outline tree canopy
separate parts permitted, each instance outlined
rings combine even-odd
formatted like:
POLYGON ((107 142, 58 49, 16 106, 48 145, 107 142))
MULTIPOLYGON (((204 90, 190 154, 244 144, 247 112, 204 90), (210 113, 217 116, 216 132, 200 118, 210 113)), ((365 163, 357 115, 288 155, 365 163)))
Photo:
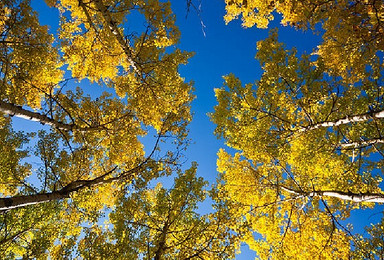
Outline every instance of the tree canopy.
MULTIPOLYGON (((143 189, 149 181, 160 176, 168 175, 178 167, 178 153, 186 144, 186 124, 191 120, 190 103, 193 99, 191 83, 185 82, 178 72, 179 66, 186 63, 191 54, 174 47, 181 37, 169 4, 156 1, 46 1, 50 6, 58 9, 60 14, 60 25, 56 34, 50 34, 47 26, 40 25, 36 13, 32 9, 29 1, 9 0, 0 3, 0 75, 1 141, 2 145, 0 183, 0 208, 1 212, 0 247, 2 258, 11 259, 18 257, 48 257, 61 258, 70 257, 77 250, 85 257, 91 257, 86 250, 76 246, 87 225, 99 230, 98 220, 104 218, 106 210, 116 208, 129 189, 143 189), (25 125, 36 125, 33 120, 45 125, 36 131, 19 132, 13 129, 13 117, 23 117, 25 125), (142 18, 143 25, 133 30, 125 24, 130 17, 142 18), (146 147, 142 140, 149 132, 154 133, 154 138, 148 138, 146 147), (161 149, 161 143, 166 141, 169 148, 161 149)), ((201 252, 215 246, 211 245, 201 245, 201 252)), ((201 180, 191 179, 192 185, 200 185, 201 180)))
POLYGON ((365 70, 365 66, 375 62, 377 52, 384 49, 384 40, 383 36, 384 30, 383 24, 384 20, 384 7, 381 1, 372 0, 360 1, 361 0, 351 1, 347 0, 337 1, 310 0, 305 2, 296 0, 225 0, 226 6, 226 11, 225 20, 227 23, 241 16, 243 22, 243 26, 248 27, 256 26, 259 28, 267 28, 270 21, 276 17, 276 13, 282 16, 281 24, 288 25, 304 30, 311 29, 322 34, 323 43, 318 46, 316 53, 324 58, 324 63, 330 68, 334 75, 358 81, 365 70))
POLYGON ((301 29, 317 30, 323 33, 323 40, 313 53, 298 55, 296 49, 287 50, 283 43, 279 42, 277 30, 272 30, 268 38, 257 43, 256 59, 260 62, 263 72, 261 78, 253 84, 243 84, 233 73, 224 77, 224 86, 215 90, 218 103, 211 117, 216 126, 216 135, 224 138, 228 146, 239 151, 234 156, 223 150, 219 150, 217 163, 221 178, 218 184, 222 200, 226 201, 231 209, 233 219, 250 226, 249 233, 242 238, 263 259, 310 259, 315 256, 324 259, 372 258, 382 256, 380 249, 382 239, 378 232, 379 226, 367 229, 371 238, 353 235, 350 228, 343 225, 353 209, 365 209, 384 202, 384 194, 382 190, 383 162, 383 72, 382 21, 383 4, 375 1, 312 1, 305 3, 295 1, 226 1, 227 14, 225 18, 227 23, 242 14, 243 26, 267 27, 274 10, 283 15, 282 23, 301 29))
MULTIPOLYGON (((268 28, 274 17, 281 17, 282 25, 320 34, 323 40, 310 53, 301 53, 280 41, 277 29, 272 29, 267 38, 257 42, 256 59, 261 63, 262 75, 253 83, 244 83, 232 73, 224 76, 224 85, 214 91, 218 102, 209 118, 216 124, 215 133, 230 149, 220 149, 217 154, 217 182, 211 185, 197 174, 197 162, 187 166, 183 155, 189 144, 188 125, 192 121, 193 83, 185 80, 179 70, 194 55, 179 48, 181 36, 170 2, 155 0, 46 0, 46 4, 59 12, 57 30, 41 24, 30 0, 2 0, 0 7, 0 259, 234 259, 244 242, 261 259, 369 259, 384 258, 383 221, 367 226, 365 234, 356 234, 348 223, 350 215, 383 204, 384 130, 383 76, 384 70, 384 3, 373 0, 355 1, 225 0, 225 23, 241 17, 243 27, 268 28)), ((200 2, 186 0, 186 12, 193 8, 200 12, 200 2)))

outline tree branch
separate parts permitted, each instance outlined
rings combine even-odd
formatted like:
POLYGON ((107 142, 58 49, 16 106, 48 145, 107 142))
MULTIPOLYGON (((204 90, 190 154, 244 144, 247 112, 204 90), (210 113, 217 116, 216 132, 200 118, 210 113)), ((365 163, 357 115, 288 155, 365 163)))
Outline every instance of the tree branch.
POLYGON ((41 203, 69 198, 71 193, 77 191, 86 187, 91 187, 100 184, 105 183, 110 181, 104 179, 99 177, 104 177, 110 174, 117 169, 117 166, 111 170, 101 176, 96 178, 92 180, 80 180, 74 181, 70 183, 66 186, 59 190, 51 192, 47 192, 38 194, 17 196, 5 198, 0 198, 0 211, 10 210, 11 209, 23 207, 30 205, 33 205, 41 203))
POLYGON ((337 145, 342 149, 353 149, 358 148, 365 147, 381 143, 384 143, 384 139, 382 138, 375 138, 373 139, 364 141, 356 142, 344 143, 337 145))
POLYGON ((24 119, 39 122, 44 125, 45 124, 49 125, 63 131, 72 131, 76 130, 82 132, 84 132, 96 130, 100 130, 101 128, 105 129, 105 125, 112 123, 115 121, 122 119, 127 116, 131 116, 130 113, 114 119, 106 123, 94 126, 80 127, 75 124, 68 124, 60 122, 45 115, 39 114, 41 113, 34 112, 24 109, 20 106, 9 103, 0 100, 0 112, 11 116, 15 116, 24 119))
POLYGON ((371 193, 369 192, 361 193, 345 192, 333 190, 318 191, 306 192, 289 188, 282 186, 280 186, 281 189, 289 193, 300 196, 307 197, 314 197, 316 196, 321 197, 325 196, 330 197, 351 201, 359 203, 363 202, 384 203, 384 194, 378 193, 371 193))
POLYGON ((60 122, 57 121, 49 117, 36 112, 29 111, 19 106, 2 101, 0 101, 0 112, 7 114, 11 116, 15 116, 21 118, 29 120, 34 121, 40 122, 42 124, 46 124, 57 128, 61 130, 68 131, 73 131, 76 127, 75 125, 71 124, 67 124, 60 122))
MULTIPOLYGON (((133 55, 131 49, 117 27, 116 23, 112 18, 107 8, 103 3, 101 0, 94 0, 93 2, 96 6, 96 7, 101 14, 108 28, 115 37, 116 39, 119 43, 127 57, 128 60, 130 64, 136 73, 140 76, 142 75, 141 71, 138 68, 136 63, 133 59, 133 55)), ((89 23, 93 25, 93 23, 90 16, 86 6, 82 0, 79 0, 79 4, 82 8, 86 15, 89 23)), ((94 26, 93 26, 95 30, 96 30, 94 26)))
POLYGON ((326 121, 314 124, 312 124, 306 127, 302 127, 302 128, 297 131, 299 132, 305 132, 309 130, 314 130, 323 127, 334 127, 346 124, 353 123, 362 122, 366 121, 370 119, 380 118, 384 118, 384 110, 380 110, 382 111, 374 112, 369 112, 361 114, 351 116, 347 116, 343 118, 332 121, 326 121))
POLYGON ((0 211, 4 211, 16 208, 24 207, 29 205, 33 205, 46 202, 64 199, 70 197, 71 193, 75 192, 87 187, 90 188, 97 185, 102 184, 106 184, 125 179, 132 174, 140 170, 151 158, 158 147, 161 135, 159 134, 153 149, 148 157, 136 166, 128 170, 122 172, 117 176, 106 179, 106 177, 114 172, 119 166, 115 166, 114 168, 95 178, 90 180, 79 180, 71 182, 61 189, 56 191, 30 195, 26 195, 10 197, 6 198, 0 198, 0 211))

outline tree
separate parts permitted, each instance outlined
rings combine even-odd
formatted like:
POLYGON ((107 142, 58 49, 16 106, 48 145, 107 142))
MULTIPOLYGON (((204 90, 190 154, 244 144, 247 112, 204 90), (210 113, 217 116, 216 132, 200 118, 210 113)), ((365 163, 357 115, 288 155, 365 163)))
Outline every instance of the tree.
MULTIPOLYGON (((52 133, 41 132, 38 136, 42 141, 38 142, 36 153, 46 164, 46 168, 52 168, 50 164, 55 160, 65 160, 67 164, 76 164, 75 157, 83 157, 82 167, 92 163, 93 170, 85 174, 89 177, 80 176, 82 180, 89 180, 92 176, 99 177, 103 169, 97 169, 95 162, 104 165, 104 173, 113 174, 117 173, 117 166, 121 169, 130 169, 145 160, 143 148, 137 136, 146 135, 146 128, 152 127, 157 130, 159 138, 167 133, 173 134, 181 139, 185 137, 185 124, 190 120, 189 103, 192 98, 190 85, 183 82, 177 71, 179 65, 185 63, 190 54, 177 51, 166 53, 164 48, 177 42, 179 34, 168 4, 162 4, 154 1, 129 3, 125 6, 110 3, 108 11, 101 2, 90 2, 86 4, 74 4, 68 1, 56 4, 62 13, 62 19, 60 31, 60 50, 63 54, 59 61, 57 44, 53 45, 53 37, 47 33, 47 28, 38 24, 36 14, 32 12, 26 1, 16 2, 7 0, 2 9, 5 14, 2 24, 2 75, 3 91, 0 109, 6 116, 18 116, 52 126, 52 133), (61 67, 66 64, 72 77, 78 80, 94 82, 111 88, 111 93, 104 93, 95 98, 86 95, 80 87, 69 89, 64 93, 63 89, 68 80, 62 80, 63 73, 61 67), (126 15, 132 10, 137 10, 147 17, 148 24, 141 36, 125 36, 122 25, 126 15), (34 112, 21 106, 28 106, 38 111, 34 112), (54 149, 48 151, 46 145, 51 145, 54 149), (36 52, 36 55, 26 55, 27 52, 36 52), (27 32, 29 36, 20 35, 20 32, 27 32), (113 91, 120 95, 113 97, 113 91), (52 56, 53 61, 45 60, 52 56), (90 54, 80 56, 81 52, 90 54), (51 74, 57 76, 52 79, 51 74)), ((70 179, 59 184, 63 187, 78 179, 71 179, 67 171, 65 178, 70 179)), ((65 176, 54 176, 57 180, 65 176)))
POLYGON ((290 25, 298 29, 312 29, 322 33, 323 39, 323 43, 321 43, 315 53, 323 57, 325 65, 331 69, 333 75, 342 76, 346 81, 353 82, 358 81, 365 70, 365 66, 375 62, 378 57, 378 53, 383 51, 384 47, 384 40, 383 35, 384 29, 383 25, 384 17, 384 5, 382 1, 369 0, 365 1, 350 1, 346 0, 340 1, 334 1, 312 0, 308 1, 288 0, 282 0, 278 1, 270 0, 226 0, 226 14, 224 18, 227 23, 242 15, 243 26, 247 27, 251 27, 255 25, 259 28, 267 28, 270 21, 274 19, 274 11, 282 15, 282 19, 281 23, 284 25, 290 25))
POLYGON ((372 207, 377 203, 384 203, 384 194, 379 186, 382 179, 383 159, 383 145, 382 130, 384 126, 383 116, 384 112, 382 79, 383 67, 379 61, 366 70, 358 83, 353 84, 347 83, 340 77, 333 76, 320 56, 314 61, 310 55, 297 56, 295 49, 285 50, 284 45, 277 40, 277 32, 273 31, 268 38, 257 43, 258 51, 256 57, 262 64, 263 72, 262 77, 254 84, 242 85, 240 80, 233 75, 225 76, 225 86, 215 91, 219 103, 215 108, 212 119, 217 125, 216 134, 224 138, 228 146, 240 151, 234 157, 222 150, 218 153, 218 169, 222 177, 217 187, 221 190, 221 200, 228 201, 233 220, 244 219, 251 227, 250 231, 243 239, 255 250, 262 259, 295 259, 299 254, 302 259, 309 259, 316 255, 322 258, 333 258, 347 259, 351 256, 350 239, 358 248, 361 242, 357 239, 350 237, 350 231, 340 224, 348 217, 352 209, 372 207), (254 239, 254 232, 261 234, 263 239, 254 239))
POLYGON ((0 3, 0 100, 1 124, 0 141, 4 150, 0 160, 1 224, 0 231, 1 251, 5 258, 26 257, 43 257, 55 243, 73 245, 86 223, 97 223, 106 208, 111 208, 128 186, 143 187, 152 179, 162 175, 168 175, 177 164, 178 153, 186 144, 187 125, 191 118, 190 103, 193 98, 191 84, 185 82, 178 72, 179 66, 186 63, 191 54, 179 50, 175 46, 180 36, 169 4, 151 0, 135 1, 46 1, 60 11, 60 25, 57 35, 49 34, 47 26, 40 25, 36 13, 31 9, 29 0, 7 0, 0 3), (24 133, 13 130, 15 120, 11 117, 20 117, 33 128, 35 120, 44 125, 37 130, 24 133), (134 31, 130 31, 126 21, 131 17, 140 17, 144 23, 134 31), (161 142, 168 140, 170 150, 160 150, 161 142), (154 138, 148 138, 144 147, 143 137, 149 132, 154 133, 154 138))
POLYGON ((207 183, 201 178, 195 177, 196 165, 183 172, 179 171, 171 189, 165 189, 160 183, 153 189, 144 188, 136 192, 124 195, 120 198, 116 208, 110 215, 112 228, 103 230, 96 226, 87 229, 85 237, 79 242, 79 254, 86 259, 104 258, 109 259, 136 259, 140 258, 147 259, 234 259, 235 249, 238 245, 236 235, 230 234, 226 224, 227 218, 224 211, 220 210, 219 206, 216 212, 201 215, 196 212, 199 203, 204 202, 207 192, 204 188, 207 183))
POLYGON ((383 218, 380 223, 370 226, 365 229, 369 236, 358 236, 359 242, 360 242, 354 253, 353 257, 356 259, 372 259, 383 258, 384 254, 383 247, 383 218))

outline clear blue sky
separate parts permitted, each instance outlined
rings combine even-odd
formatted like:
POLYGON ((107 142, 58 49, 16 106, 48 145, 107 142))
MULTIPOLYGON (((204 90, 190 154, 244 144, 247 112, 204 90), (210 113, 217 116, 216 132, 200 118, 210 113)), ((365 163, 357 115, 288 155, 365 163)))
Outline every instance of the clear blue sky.
MULTIPOLYGON (((241 27, 241 22, 237 20, 225 25, 223 18, 225 12, 223 0, 202 0, 202 6, 201 19, 205 26, 203 33, 200 20, 193 9, 186 19, 185 1, 172 1, 172 6, 177 18, 177 24, 181 31, 181 39, 180 48, 188 51, 192 51, 196 53, 187 65, 182 67, 180 71, 182 76, 195 82, 195 90, 196 99, 193 103, 192 107, 194 118, 190 126, 190 136, 195 143, 189 149, 189 159, 198 161, 200 167, 198 172, 210 181, 214 181, 216 174, 216 154, 219 148, 224 146, 222 140, 217 140, 213 133, 215 125, 208 118, 207 113, 213 112, 216 101, 213 90, 222 86, 223 82, 223 76, 233 72, 244 83, 252 83, 260 77, 262 72, 258 61, 254 59, 256 52, 256 43, 268 36, 269 30, 264 30, 253 28, 246 29, 241 27)), ((288 27, 281 27, 277 18, 272 24, 270 28, 279 27, 280 40, 286 43, 289 48, 297 46, 298 50, 310 52, 315 48, 319 39, 309 32, 300 32, 288 27)))
MULTIPOLYGON (((200 18, 192 7, 186 19, 186 0, 172 0, 171 4, 177 18, 177 24, 181 31, 181 41, 178 47, 183 50, 195 52, 195 56, 191 58, 189 63, 180 69, 180 73, 188 81, 194 81, 195 92, 196 98, 192 105, 194 117, 190 127, 190 137, 193 142, 185 154, 187 158, 187 168, 193 160, 199 162, 198 173, 211 183, 215 181, 217 175, 216 168, 216 154, 219 149, 225 147, 223 140, 217 140, 213 133, 215 127, 206 114, 213 111, 216 101, 214 94, 214 88, 220 87, 223 83, 222 76, 233 73, 241 79, 243 83, 255 82, 262 74, 258 61, 254 59, 256 52, 256 42, 267 37, 269 31, 254 28, 246 29, 242 28, 239 20, 230 23, 226 26, 223 19, 224 12, 224 0, 202 0, 200 18), (203 29, 201 22, 205 25, 203 29)), ((279 38, 290 48, 295 46, 300 53, 305 52, 310 53, 320 41, 320 37, 308 32, 297 31, 288 27, 283 27, 278 23, 281 19, 277 18, 270 24, 270 28, 279 27, 279 38)), ((50 24, 53 33, 56 29, 58 10, 47 8, 42 0, 34 0, 33 5, 40 14, 40 19, 43 24, 50 24)), ((351 219, 353 224, 362 227, 362 222, 377 222, 381 217, 380 213, 368 219, 371 215, 381 211, 376 209, 368 213, 353 215, 351 219)), ((255 253, 249 252, 245 246, 242 254, 235 259, 253 259, 255 253)), ((362 228, 355 229, 361 232, 362 228)))

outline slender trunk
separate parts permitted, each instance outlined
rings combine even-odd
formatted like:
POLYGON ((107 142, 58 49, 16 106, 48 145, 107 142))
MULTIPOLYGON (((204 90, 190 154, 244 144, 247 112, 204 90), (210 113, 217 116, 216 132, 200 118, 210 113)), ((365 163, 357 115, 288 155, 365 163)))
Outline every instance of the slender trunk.
POLYGON ((70 192, 64 192, 56 191, 54 192, 44 193, 32 195, 28 195, 18 196, 7 198, 0 198, 0 211, 8 210, 16 208, 23 207, 30 205, 33 205, 45 202, 64 199, 65 198, 69 198, 70 192))
POLYGON ((370 119, 379 118, 384 118, 384 110, 376 112, 370 112, 362 114, 344 117, 344 118, 332 121, 327 121, 314 124, 310 125, 306 127, 302 127, 302 128, 297 131, 299 132, 305 132, 305 131, 317 129, 323 127, 334 127, 350 123, 362 122, 366 121, 370 119))
POLYGON ((89 188, 101 184, 106 184, 114 182, 119 180, 123 180, 133 176, 133 174, 138 172, 150 159, 156 150, 158 146, 161 136, 159 135, 157 139, 154 147, 152 151, 148 157, 141 163, 135 167, 128 170, 121 172, 118 176, 106 178, 111 174, 119 167, 116 166, 107 172, 93 179, 89 180, 80 180, 74 181, 68 184, 68 185, 57 191, 50 192, 31 195, 27 195, 17 196, 5 198, 0 198, 0 211, 3 211, 41 203, 46 202, 68 198, 70 197, 71 193, 75 192, 87 187, 89 188))
POLYGON ((13 235, 9 237, 6 237, 0 241, 0 245, 2 245, 9 242, 14 240, 14 239, 18 237, 24 233, 30 230, 31 229, 27 228, 25 229, 20 231, 13 235))
POLYGON ((345 143, 339 144, 339 147, 342 149, 351 149, 356 148, 365 147, 381 143, 384 143, 384 139, 382 138, 375 138, 370 140, 357 142, 345 143))
MULTIPOLYGON (((141 76, 141 71, 138 69, 136 64, 133 59, 133 55, 131 50, 129 46, 129 43, 120 32, 118 27, 117 27, 116 23, 112 18, 107 8, 103 3, 102 0, 94 0, 93 2, 96 6, 96 7, 101 14, 110 31, 115 37, 124 51, 130 64, 136 73, 141 76)), ((79 4, 82 8, 85 13, 89 23, 93 25, 93 22, 91 18, 87 9, 87 7, 83 0, 79 0, 79 4)), ((97 29, 93 26, 91 27, 93 27, 95 31, 97 29)))
POLYGON ((163 259, 163 256, 165 251, 167 247, 166 246, 166 237, 168 232, 168 228, 169 228, 168 222, 166 222, 163 227, 162 232, 160 235, 159 242, 158 240, 158 245, 157 249, 155 253, 154 260, 159 260, 163 259))
POLYGON ((5 198, 0 198, 0 211, 10 210, 11 209, 18 208, 41 203, 69 198, 72 193, 80 190, 87 187, 89 188, 95 186, 99 184, 105 184, 113 182, 121 179, 127 177, 131 173, 135 171, 141 167, 141 165, 130 170, 125 172, 118 176, 107 179, 104 178, 117 169, 116 167, 102 175, 94 179, 90 180, 80 180, 74 181, 70 183, 66 186, 61 189, 56 191, 36 194, 30 195, 24 195, 5 198))
POLYGON ((44 125, 49 125, 63 131, 74 131, 74 130, 82 132, 92 131, 96 130, 100 130, 104 125, 89 126, 85 127, 80 127, 75 124, 68 124, 60 122, 45 115, 39 114, 41 113, 34 112, 24 109, 20 106, 8 103, 0 100, 0 112, 11 116, 15 116, 24 119, 38 122, 44 125))
POLYGON ((378 193, 368 193, 370 192, 362 193, 358 193, 346 192, 330 190, 326 191, 318 191, 306 192, 285 187, 281 186, 280 187, 281 189, 289 193, 305 197, 312 197, 317 196, 321 197, 323 196, 332 197, 355 202, 359 203, 363 202, 384 203, 384 194, 378 193))
POLYGON ((0 112, 13 116, 14 116, 25 119, 39 122, 42 124, 46 124, 65 131, 73 131, 76 127, 75 125, 71 124, 67 124, 60 122, 57 121, 49 117, 36 112, 29 111, 24 109, 20 106, 19 106, 5 102, 0 100, 0 112))
POLYGON ((90 187, 103 182, 105 180, 97 178, 93 180, 80 180, 72 182, 66 186, 61 189, 56 191, 36 194, 28 195, 24 195, 5 198, 0 198, 0 211, 8 210, 21 207, 24 207, 29 205, 33 205, 41 203, 69 198, 71 193, 79 190, 85 187, 90 187))

